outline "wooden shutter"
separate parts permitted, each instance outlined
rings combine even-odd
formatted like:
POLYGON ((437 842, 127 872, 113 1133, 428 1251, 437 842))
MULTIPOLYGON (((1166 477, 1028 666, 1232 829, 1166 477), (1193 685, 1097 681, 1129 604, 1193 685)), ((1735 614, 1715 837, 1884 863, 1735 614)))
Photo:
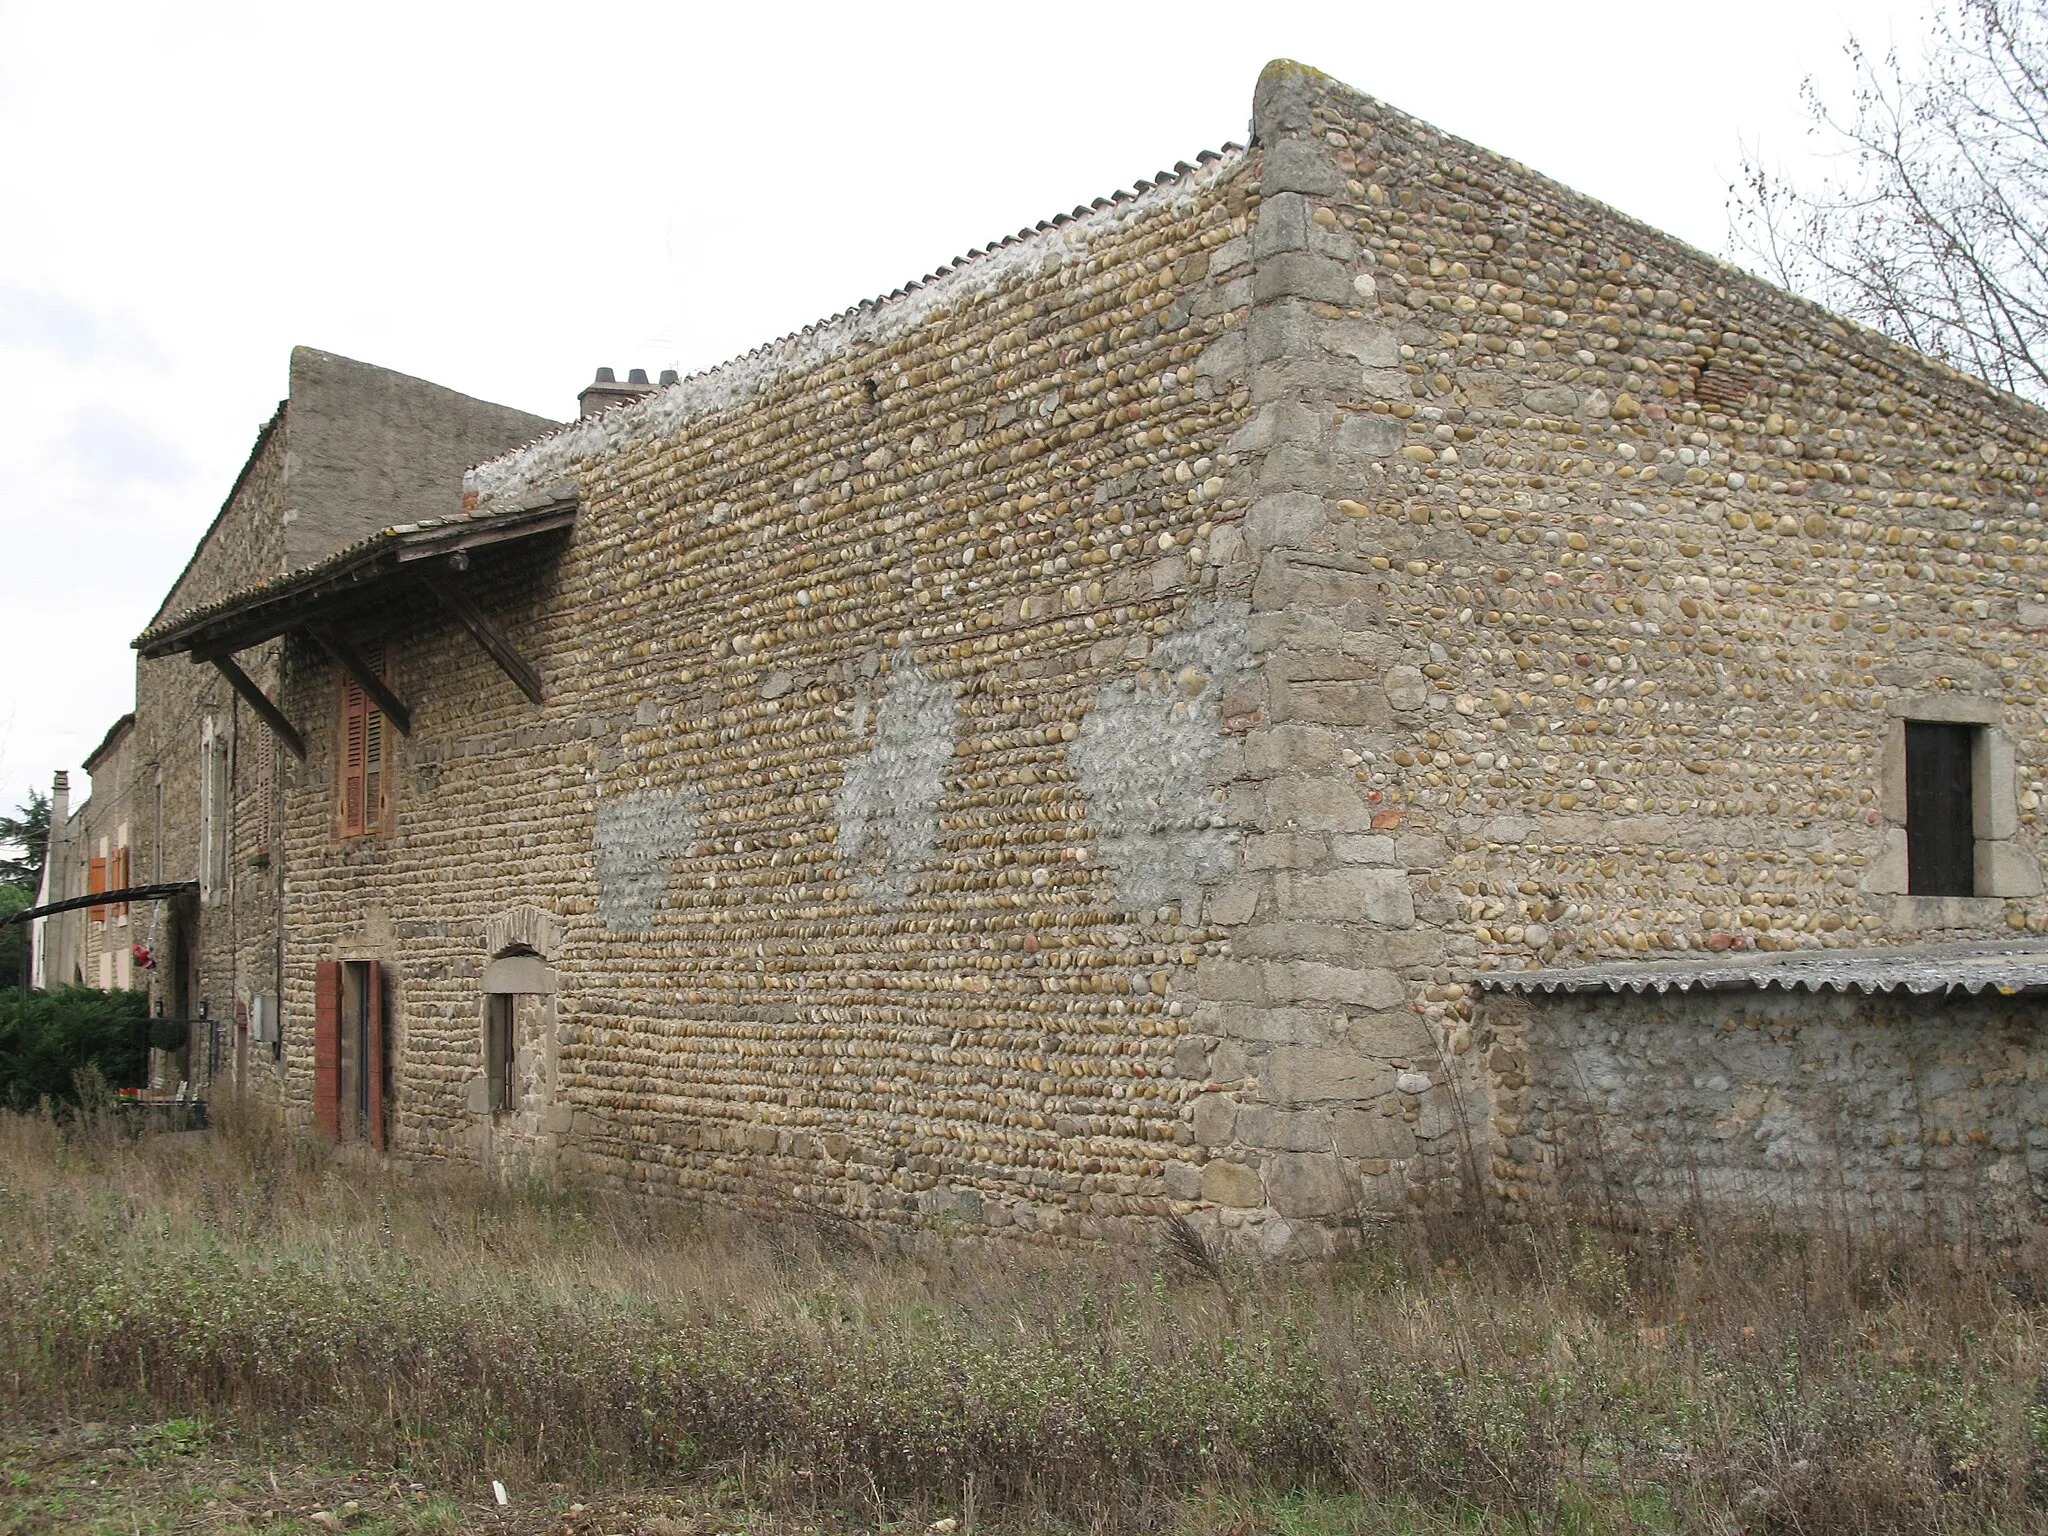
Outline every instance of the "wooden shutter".
POLYGON ((1909 721, 1906 725, 1908 884, 1910 894, 1933 896, 1972 896, 1975 892, 1975 859, 1972 754, 1976 728, 1966 725, 1909 721))
POLYGON ((365 829, 365 764, 368 728, 369 699, 352 679, 344 679, 340 740, 341 830, 344 836, 360 835, 365 829))
POLYGON ((364 830, 379 830, 383 824, 386 732, 381 711, 372 706, 365 715, 363 784, 364 830))
MULTIPOLYGON (((342 688, 342 717, 340 743, 341 835, 356 837, 383 827, 386 796, 385 723, 380 710, 355 681, 344 674, 342 688)), ((381 677, 385 669, 382 648, 365 650, 365 661, 381 677)))
POLYGON ((255 834, 252 840, 257 851, 268 852, 273 838, 275 778, 275 737, 267 722, 259 727, 256 766, 255 834))
POLYGON ((373 1148, 380 1151, 385 1147, 385 1083, 387 1072, 386 1051, 385 1000, 382 963, 373 961, 365 967, 367 987, 368 1075, 368 1103, 369 1139, 373 1148))
MULTIPOLYGON (((89 859, 87 895, 104 893, 107 889, 108 861, 106 856, 95 856, 89 859)), ((108 908, 104 905, 95 905, 88 908, 91 921, 104 922, 108 917, 108 908)))
MULTIPOLYGON (((131 882, 130 849, 124 845, 113 851, 109 858, 104 889, 112 891, 128 888, 131 882)), ((125 921, 129 913, 128 903, 115 903, 110 910, 115 919, 125 921)))
POLYGON ((330 1139, 338 1140, 340 1133, 340 1072, 341 966, 339 962, 323 961, 316 966, 313 1053, 313 1105, 315 1126, 330 1139))

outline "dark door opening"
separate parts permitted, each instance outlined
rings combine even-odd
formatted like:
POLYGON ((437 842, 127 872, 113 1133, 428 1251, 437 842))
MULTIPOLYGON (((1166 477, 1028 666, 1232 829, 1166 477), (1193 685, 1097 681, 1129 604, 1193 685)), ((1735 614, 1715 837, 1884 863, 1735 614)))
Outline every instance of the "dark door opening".
POLYGON ((389 1069, 382 965, 374 961, 322 962, 316 976, 314 1087, 316 1123, 333 1138, 366 1140, 379 1149, 385 1145, 385 1112, 389 1069))
POLYGON ((1970 896, 1975 894, 1975 855, 1972 757, 1978 728, 1967 725, 1911 721, 1906 723, 1906 754, 1908 893, 1929 896, 1970 896))

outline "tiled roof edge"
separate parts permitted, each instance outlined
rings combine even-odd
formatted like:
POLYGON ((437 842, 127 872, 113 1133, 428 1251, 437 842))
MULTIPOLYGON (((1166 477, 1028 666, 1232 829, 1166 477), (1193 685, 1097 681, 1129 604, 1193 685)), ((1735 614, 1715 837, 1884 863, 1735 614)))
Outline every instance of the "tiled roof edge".
POLYGON ((634 403, 581 420, 468 471, 463 489, 486 503, 542 486, 552 498, 585 460, 629 442, 670 432, 685 422, 745 400, 787 372, 842 356, 854 343, 888 340, 916 326, 936 309, 972 294, 992 291, 1017 274, 1041 266, 1053 253, 1086 249, 1096 229, 1121 225, 1216 183, 1244 164, 1248 151, 1233 142, 1149 180, 965 253, 931 274, 683 379, 634 403))

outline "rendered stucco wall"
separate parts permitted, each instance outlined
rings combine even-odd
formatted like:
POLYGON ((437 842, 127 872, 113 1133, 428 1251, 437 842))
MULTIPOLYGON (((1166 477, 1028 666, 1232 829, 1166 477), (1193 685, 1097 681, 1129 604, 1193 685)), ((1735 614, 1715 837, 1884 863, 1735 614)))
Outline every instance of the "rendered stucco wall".
POLYGON ((1930 1231, 1953 1237, 2024 1238, 2048 1198, 2048 1097, 2042 1087, 2048 1056, 2039 1001, 2029 998, 1771 992, 1486 999, 1480 1014, 1496 1031, 1501 1071, 1521 1071, 1531 1085, 1511 1136, 1518 1166, 1534 1169, 1543 1192, 1626 1224, 1769 1213, 1795 1224, 1930 1231))
POLYGON ((461 477, 468 468, 555 428, 557 423, 386 369, 306 347, 295 347, 291 357, 291 398, 294 406, 287 485, 279 528, 289 569, 304 566, 379 529, 449 516, 459 507, 461 477))

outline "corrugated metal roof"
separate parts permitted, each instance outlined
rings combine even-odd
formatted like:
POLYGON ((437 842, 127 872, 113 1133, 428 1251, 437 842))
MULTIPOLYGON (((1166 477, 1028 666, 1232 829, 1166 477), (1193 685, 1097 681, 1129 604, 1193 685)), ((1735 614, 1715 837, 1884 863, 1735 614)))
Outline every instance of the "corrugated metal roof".
POLYGON ((1779 987, 1787 990, 1933 993, 1959 990, 1973 995, 1989 989, 2002 993, 2048 989, 2048 941, 2013 940, 1958 944, 1803 951, 1648 962, 1628 962, 1479 973, 1474 979, 1481 989, 1525 993, 1647 992, 1779 987))

